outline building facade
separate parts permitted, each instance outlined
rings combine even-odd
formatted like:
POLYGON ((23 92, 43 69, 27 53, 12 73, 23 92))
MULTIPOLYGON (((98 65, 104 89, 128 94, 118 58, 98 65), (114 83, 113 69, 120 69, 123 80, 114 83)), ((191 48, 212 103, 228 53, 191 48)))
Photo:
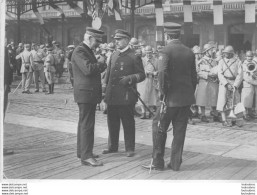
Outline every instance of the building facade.
MULTIPOLYGON (((192 4, 193 20, 190 39, 187 43, 188 46, 198 45, 202 46, 209 41, 214 41, 220 46, 232 45, 237 52, 257 49, 257 27, 256 22, 249 24, 245 23, 245 0, 223 0, 223 25, 213 25, 213 8, 212 1, 208 0, 193 0, 192 4)), ((45 21, 45 25, 53 37, 53 39, 61 43, 63 47, 64 47, 70 44, 77 44, 82 41, 86 26, 90 26, 92 21, 91 17, 86 21, 82 21, 82 17, 79 15, 66 4, 58 5, 64 10, 65 16, 65 20, 63 21, 55 10, 48 6, 40 8, 40 12, 45 21)), ((140 40, 144 40, 148 45, 156 46, 156 21, 155 8, 153 4, 136 9, 135 14, 135 28, 134 35, 140 40)), ((36 17, 32 11, 21 15, 21 21, 22 25, 21 30, 21 38, 22 42, 32 42, 45 43, 47 35, 45 31, 40 26, 36 17)), ((114 15, 105 14, 102 18, 102 25, 101 30, 105 31, 106 35, 107 35, 105 39, 108 42, 112 41, 112 36, 114 33, 115 29, 120 28, 130 30, 130 10, 126 9, 122 9, 122 21, 116 21, 114 15)), ((173 1, 167 1, 163 2, 164 22, 175 22, 183 24, 184 23, 183 6, 181 0, 173 1)), ((7 17, 7 35, 8 41, 16 41, 16 34, 17 22, 13 19, 7 17)), ((182 40, 185 40, 183 29, 182 30, 182 40)), ((256 16, 257 3, 255 3, 255 18, 256 16)))

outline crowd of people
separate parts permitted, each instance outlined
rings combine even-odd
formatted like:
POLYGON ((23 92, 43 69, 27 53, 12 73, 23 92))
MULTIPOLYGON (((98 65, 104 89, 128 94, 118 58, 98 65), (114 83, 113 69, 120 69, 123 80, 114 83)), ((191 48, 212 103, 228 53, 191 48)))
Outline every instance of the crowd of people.
MULTIPOLYGON (((197 71, 198 83, 195 93, 196 100, 196 104, 191 106, 192 115, 189 121, 192 124, 192 118, 199 118, 201 122, 206 123, 210 122, 209 118, 211 117, 215 122, 222 122, 223 126, 229 126, 236 125, 240 127, 244 124, 240 118, 242 118, 247 121, 257 118, 256 94, 257 80, 257 50, 255 56, 253 51, 240 52, 240 55, 235 52, 232 46, 228 46, 224 48, 218 48, 216 44, 212 41, 210 41, 201 48, 199 46, 195 46, 191 49, 195 55, 196 71, 197 71), (228 119, 229 111, 234 110, 235 106, 238 112, 228 119), (206 110, 210 108, 210 117, 206 117, 206 110), (241 104, 241 109, 239 109, 241 104)), ((160 101, 159 97, 158 68, 160 53, 163 47, 164 46, 159 45, 155 48, 145 44, 145 42, 140 42, 135 38, 131 38, 129 45, 135 51, 135 55, 139 56, 142 60, 146 78, 143 82, 137 84, 137 89, 144 104, 139 101, 137 104, 141 109, 141 119, 151 118, 152 113, 154 113, 160 101), (147 111, 146 106, 152 110, 149 112, 147 111)), ((108 62, 112 53, 115 49, 113 43, 99 45, 101 53, 107 56, 108 62)), ((105 74, 104 72, 102 78, 104 78, 105 74)))
MULTIPOLYGON (((254 57, 254 52, 251 51, 236 53, 232 46, 218 49, 214 42, 210 41, 201 48, 195 45, 192 50, 195 55, 195 60, 198 79, 198 84, 195 92, 196 104, 191 106, 192 113, 189 122, 194 123, 192 118, 199 118, 201 122, 208 123, 211 116, 212 120, 222 122, 224 126, 231 126, 235 124, 242 127, 242 121, 238 120, 227 120, 227 116, 226 112, 241 102, 246 110, 243 113, 243 119, 247 121, 257 118, 256 98, 257 88, 257 50, 254 57), (210 116, 206 116, 206 109, 210 109, 210 116)), ((25 44, 19 43, 17 49, 12 42, 7 45, 9 56, 9 60, 12 72, 22 77, 22 93, 26 93, 30 94, 30 86, 33 81, 35 85, 35 92, 39 92, 39 79, 42 87, 42 93, 51 94, 54 92, 54 76, 61 78, 64 71, 65 56, 67 59, 67 69, 72 87, 73 87, 73 73, 71 59, 75 46, 70 44, 65 51, 60 48, 60 44, 53 40, 52 44, 25 44), (49 89, 46 90, 45 83, 48 83, 49 89)), ((159 55, 163 47, 159 45, 155 48, 132 36, 129 43, 129 47, 142 59, 144 70, 147 78, 136 86, 141 100, 135 105, 141 109, 141 114, 134 109, 134 114, 142 119, 148 119, 152 117, 160 101, 159 96, 158 69, 159 55)), ((114 42, 100 44, 94 51, 96 58, 103 55, 108 66, 112 53, 116 50, 114 42)), ((107 107, 104 101, 99 105, 104 111, 105 115, 107 112, 107 107)), ((102 85, 106 76, 106 69, 101 75, 102 85)))
MULTIPOLYGON (((242 117, 246 120, 256 119, 257 91, 257 58, 252 51, 247 51, 244 58, 235 54, 233 47, 229 45, 222 49, 218 49, 216 44, 210 41, 201 48, 197 45, 190 49, 179 41, 181 25, 173 23, 166 23, 164 27, 166 46, 159 45, 155 48, 137 40, 126 31, 121 29, 115 30, 114 42, 103 43, 104 32, 93 28, 87 28, 82 42, 78 46, 68 45, 66 55, 62 50, 57 42, 45 45, 35 44, 19 44, 17 50, 12 42, 7 47, 6 54, 11 70, 22 76, 22 93, 30 94, 30 86, 34 74, 35 92, 39 92, 39 78, 42 85, 42 92, 49 94, 54 93, 54 77, 62 77, 65 56, 68 60, 68 70, 74 94, 74 101, 78 104, 79 114, 77 137, 77 156, 83 165, 102 166, 102 162, 95 160, 99 156, 93 153, 95 117, 96 106, 104 100, 109 134, 107 148, 101 153, 105 154, 118 152, 120 124, 121 122, 124 130, 125 150, 128 157, 133 157, 135 149, 135 139, 136 135, 134 115, 137 114, 135 107, 138 105, 141 109, 141 119, 151 118, 155 111, 152 125, 153 135, 153 151, 151 164, 141 166, 147 169, 164 169, 164 154, 167 131, 171 122, 173 127, 173 138, 171 157, 168 167, 176 171, 180 169, 187 125, 194 117, 199 117, 202 123, 210 122, 206 116, 206 109, 211 109, 210 113, 214 121, 221 121, 223 126, 242 125, 237 118, 242 117), (49 90, 45 89, 45 79, 48 84, 49 90)), ((10 78, 12 73, 5 73, 5 78, 10 78)))
POLYGON ((54 86, 55 76, 59 78, 61 77, 64 71, 64 67, 65 55, 64 51, 60 48, 60 44, 54 41, 50 44, 36 44, 38 43, 27 44, 19 43, 16 49, 13 41, 7 45, 7 48, 9 56, 9 61, 11 69, 10 77, 13 78, 13 74, 15 73, 19 76, 22 76, 21 87, 22 85, 22 93, 30 94, 32 93, 30 90, 32 82, 34 82, 35 86, 35 93, 39 92, 39 79, 42 87, 42 92, 45 92, 47 94, 52 94, 54 91, 54 86), (47 83, 49 87, 48 91, 46 90, 45 83, 47 83))

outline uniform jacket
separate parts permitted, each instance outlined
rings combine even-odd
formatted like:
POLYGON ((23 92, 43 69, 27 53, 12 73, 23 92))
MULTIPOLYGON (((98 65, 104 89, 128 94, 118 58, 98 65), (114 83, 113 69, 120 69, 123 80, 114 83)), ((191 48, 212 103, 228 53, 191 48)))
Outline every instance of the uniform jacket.
MULTIPOLYGON (((253 78, 251 73, 248 72, 247 65, 249 62, 246 60, 245 60, 242 65, 243 73, 243 87, 250 88, 252 84, 253 85, 257 86, 257 80, 253 78)), ((256 65, 257 67, 257 63, 253 61, 256 65)))
POLYGON ((144 70, 141 58, 135 55, 134 51, 129 48, 125 51, 121 53, 119 51, 115 51, 112 55, 109 62, 105 78, 104 83, 107 86, 106 91, 105 102, 110 105, 129 105, 137 103, 137 97, 130 88, 131 87, 136 90, 136 84, 144 80, 145 76, 144 70), (123 76, 129 76, 131 80, 131 84, 128 86, 122 86, 119 82, 123 76))
POLYGON ((163 48, 160 54, 159 61, 160 61, 158 69, 159 71, 159 80, 160 90, 161 94, 166 94, 167 104, 168 107, 178 107, 187 106, 191 105, 195 103, 195 97, 194 95, 197 82, 197 77, 195 61, 195 56, 193 52, 189 48, 185 46, 178 40, 173 40, 167 45, 163 48))
POLYGON ((64 55, 64 53, 62 49, 58 48, 56 48, 53 52, 55 59, 56 57, 57 63, 59 63, 63 64, 65 60, 64 55))
POLYGON ((44 66, 44 72, 50 72, 54 73, 56 70, 54 66, 55 64, 55 60, 57 59, 55 59, 53 54, 51 53, 50 53, 45 57, 44 66))
POLYGON ((218 80, 218 75, 217 62, 213 59, 206 56, 204 56, 199 62, 199 68, 198 75, 200 79, 209 80, 207 81, 216 82, 217 84, 218 80), (211 74, 211 77, 208 75, 211 74))
POLYGON ((75 102, 80 103, 89 103, 93 104, 100 103, 102 99, 101 78, 101 74, 102 70, 99 69, 97 60, 93 52, 86 44, 82 43, 78 46, 77 46, 73 52, 71 60, 72 62, 72 67, 74 79, 74 98, 75 102))
POLYGON ((22 63, 21 69, 20 72, 23 73, 29 72, 33 72, 34 64, 34 62, 32 54, 30 51, 24 50, 23 52, 16 56, 16 59, 21 59, 22 63), (29 67, 27 68, 26 69, 26 64, 29 67))
POLYGON ((34 70, 42 70, 43 68, 43 66, 46 55, 43 51, 42 53, 42 50, 39 50, 35 51, 37 50, 32 50, 31 52, 33 57, 34 63, 34 70))
POLYGON ((243 78, 243 74, 241 62, 239 59, 233 58, 230 59, 224 58, 220 60, 218 66, 218 77, 221 85, 225 86, 228 82, 229 83, 238 88, 239 87, 241 83, 243 78))

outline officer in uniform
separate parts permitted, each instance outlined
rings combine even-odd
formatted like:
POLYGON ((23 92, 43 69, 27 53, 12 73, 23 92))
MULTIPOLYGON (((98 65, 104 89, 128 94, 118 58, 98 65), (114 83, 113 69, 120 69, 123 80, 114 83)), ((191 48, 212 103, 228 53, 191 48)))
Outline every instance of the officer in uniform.
POLYGON ((33 74, 33 70, 34 64, 32 53, 28 50, 30 50, 30 44, 25 44, 24 49, 24 51, 20 53, 20 54, 16 56, 16 59, 21 59, 22 63, 21 70, 20 68, 20 73, 22 73, 22 93, 32 94, 31 93, 30 91, 29 91, 32 79, 33 74))
POLYGON ((216 122, 218 119, 218 114, 216 110, 217 101, 218 93, 218 87, 219 89, 218 80, 217 64, 216 61, 212 58, 213 56, 213 52, 214 46, 208 43, 204 45, 203 52, 204 56, 203 57, 199 62, 199 66, 198 64, 199 69, 198 73, 199 79, 199 83, 197 88, 196 97, 196 105, 200 106, 201 110, 201 121, 204 122, 209 122, 205 114, 205 108, 207 107, 211 107, 212 109, 211 114, 216 122))
POLYGON ((46 94, 46 95, 55 93, 54 92, 54 75, 56 71, 55 66, 55 59, 53 53, 53 47, 50 45, 48 45, 46 46, 47 52, 44 63, 44 69, 45 77, 47 81, 49 87, 49 91, 46 94))
POLYGON ((124 128, 125 148, 128 157, 132 157, 134 155, 135 145, 135 123, 133 110, 136 102, 137 102, 136 84, 144 80, 145 76, 144 70, 141 58, 137 57, 134 52, 129 46, 129 42, 131 37, 129 33, 124 30, 119 29, 115 31, 114 37, 116 44, 116 51, 112 54, 110 62, 108 66, 104 84, 103 88, 107 87, 106 88, 105 101, 107 104, 107 118, 109 134, 108 148, 103 151, 103 154, 112 153, 118 151, 119 140, 120 122, 121 119, 124 128))
POLYGON ((101 78, 101 74, 106 68, 105 58, 101 55, 97 60, 93 51, 102 41, 103 35, 104 37, 104 32, 93 28, 88 27, 84 36, 84 41, 78 46, 77 46, 73 52, 71 62, 72 60, 72 67, 74 78, 74 101, 78 104, 79 110, 79 116, 77 138, 77 157, 81 159, 81 163, 84 165, 95 166, 101 166, 104 164, 96 159, 98 155, 93 154, 94 138, 95 114, 96 109, 96 105, 101 102, 102 98, 101 78))
POLYGON ((257 64, 254 60, 253 62, 253 52, 251 51, 247 51, 246 54, 246 59, 243 63, 242 65, 243 71, 243 86, 241 96, 241 102, 243 103, 246 110, 244 114, 244 119, 248 121, 252 118, 256 118, 257 117, 253 114, 252 110, 254 99, 254 95, 255 97, 255 103, 257 100, 257 64))
POLYGON ((154 118, 152 123, 153 145, 152 163, 149 165, 142 165, 143 168, 148 169, 155 169, 162 170, 164 167, 164 158, 165 146, 167 135, 167 130, 171 122, 173 126, 173 138, 170 161, 168 167, 175 171, 178 171, 182 162, 182 156, 187 126, 188 119, 190 112, 190 106, 195 103, 195 98, 194 94, 197 82, 197 78, 194 54, 191 49, 183 45, 179 39, 180 35, 181 25, 175 23, 169 22, 164 24, 165 37, 167 44, 162 50, 160 57, 161 61, 159 65, 159 80, 161 99, 163 102, 162 106, 158 108, 157 113, 154 118))
POLYGON ((35 92, 39 92, 39 82, 38 80, 40 76, 40 79, 42 87, 42 92, 46 92, 45 85, 45 78, 43 66, 44 66, 44 62, 46 55, 42 50, 39 50, 39 45, 35 43, 34 48, 31 52, 33 57, 34 63, 34 79, 35 85, 36 87, 35 92))
POLYGON ((217 104, 217 110, 221 112, 222 122, 223 126, 232 126, 232 122, 231 124, 227 119, 225 111, 230 109, 235 105, 240 102, 240 95, 238 89, 243 79, 243 73, 242 68, 241 61, 234 56, 234 51, 233 47, 229 45, 223 50, 224 57, 223 59, 219 61, 218 67, 219 89, 217 104), (234 98, 233 105, 231 104, 232 100, 232 98, 234 98), (233 91, 235 90, 234 96, 236 97, 233 97, 233 91))
POLYGON ((60 47, 59 43, 55 43, 55 48, 53 52, 55 58, 57 62, 56 63, 56 74, 55 72, 56 76, 58 76, 60 79, 62 75, 64 70, 63 68, 64 60, 65 62, 64 54, 63 50, 60 47))

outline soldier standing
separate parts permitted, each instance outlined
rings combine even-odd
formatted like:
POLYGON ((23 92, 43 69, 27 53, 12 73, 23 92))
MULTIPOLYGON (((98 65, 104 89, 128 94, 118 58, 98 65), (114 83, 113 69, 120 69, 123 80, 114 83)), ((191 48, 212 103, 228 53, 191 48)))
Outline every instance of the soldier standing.
POLYGON ((155 169, 162 170, 164 167, 164 158, 165 146, 167 135, 167 130, 171 122, 173 126, 173 138, 170 162, 169 161, 168 167, 175 171, 178 171, 182 162, 182 156, 187 126, 188 119, 190 112, 190 106, 195 103, 195 98, 194 94, 197 81, 195 58, 194 54, 191 49, 183 45, 179 39, 180 35, 181 25, 169 22, 164 24, 165 37, 167 44, 162 50, 159 57, 160 61, 158 70, 161 99, 166 106, 159 107, 153 121, 152 127, 153 139, 153 144, 152 163, 149 165, 142 165, 143 168, 148 169, 155 169))
POLYGON ((224 57, 223 59, 219 61, 218 67, 219 89, 217 104, 217 110, 221 112, 222 122, 223 126, 232 126, 232 122, 231 124, 228 120, 227 122, 227 117, 225 111, 233 109, 233 106, 240 102, 240 95, 238 89, 241 83, 243 78, 243 74, 241 62, 239 59, 235 58, 234 54, 234 50, 232 46, 227 46, 223 51, 224 57), (230 104, 233 102, 234 105, 230 104), (234 93, 234 98, 233 96, 234 93))
POLYGON ((16 56, 16 59, 21 59, 22 63, 21 69, 20 72, 22 75, 22 93, 32 94, 31 93, 30 91, 29 91, 33 75, 33 71, 34 63, 32 53, 28 50, 30 50, 30 44, 25 44, 23 52, 16 56))
POLYGON ((120 119, 123 125, 124 131, 125 145, 125 149, 127 153, 127 157, 131 157, 134 155, 135 145, 135 123, 133 110, 137 101, 136 87, 136 83, 142 82, 145 78, 144 70, 141 58, 137 57, 134 52, 134 51, 129 48, 129 42, 131 37, 129 33, 124 30, 119 29, 115 31, 115 38, 117 51, 115 51, 111 57, 110 63, 108 67, 103 88, 107 87, 106 88, 105 102, 107 103, 107 118, 109 134, 108 144, 108 148, 103 151, 103 154, 112 153, 118 151, 119 138, 120 124, 120 119))
POLYGON ((42 92, 46 92, 45 85, 44 65, 44 62, 46 55, 42 50, 39 50, 39 45, 35 43, 34 48, 31 52, 33 57, 34 63, 34 79, 35 85, 36 87, 35 92, 39 92, 39 83, 38 79, 40 78, 41 83, 42 87, 42 92))
POLYGON ((216 110, 217 101, 219 85, 218 86, 217 65, 216 61, 212 58, 214 46, 210 44, 205 44, 203 50, 203 54, 204 54, 203 58, 199 61, 199 66, 198 64, 199 69, 198 73, 199 79, 199 83, 197 88, 196 97, 196 105, 201 107, 201 121, 204 122, 209 122, 206 116, 205 112, 205 108, 207 107, 211 107, 212 109, 211 114, 216 122, 218 119, 218 114, 216 110))
POLYGON ((56 65, 56 71, 55 73, 58 78, 61 78, 64 70, 63 66, 65 59, 63 50, 61 49, 59 43, 55 43, 55 48, 53 52, 54 55, 56 60, 57 60, 56 65))
POLYGON ((246 110, 244 114, 244 119, 248 121, 252 118, 256 118, 252 111, 254 99, 254 95, 255 97, 255 103, 257 100, 256 96, 257 92, 257 64, 254 60, 253 62, 253 52, 251 51, 247 51, 246 54, 246 59, 243 63, 242 65, 243 71, 243 86, 241 96, 241 102, 243 103, 246 110))
POLYGON ((49 91, 46 94, 46 95, 55 93, 54 92, 54 75, 56 71, 55 66, 55 60, 56 60, 53 54, 53 49, 52 45, 48 45, 46 46, 47 52, 47 54, 45 58, 44 65, 44 71, 47 82, 49 87, 49 91))
MULTIPOLYGON (((153 58, 152 49, 152 47, 150 46, 146 46, 145 51, 146 55, 143 59, 143 64, 146 76, 146 79, 138 85, 138 89, 141 93, 141 97, 147 106, 152 106, 152 107, 156 106, 158 93, 155 87, 156 82, 155 84, 154 82, 158 72, 157 66, 157 62, 156 58, 153 58)), ((141 118, 142 119, 152 118, 150 112, 148 118, 146 115, 146 110, 144 106, 145 105, 141 105, 142 112, 143 114, 141 118)))

